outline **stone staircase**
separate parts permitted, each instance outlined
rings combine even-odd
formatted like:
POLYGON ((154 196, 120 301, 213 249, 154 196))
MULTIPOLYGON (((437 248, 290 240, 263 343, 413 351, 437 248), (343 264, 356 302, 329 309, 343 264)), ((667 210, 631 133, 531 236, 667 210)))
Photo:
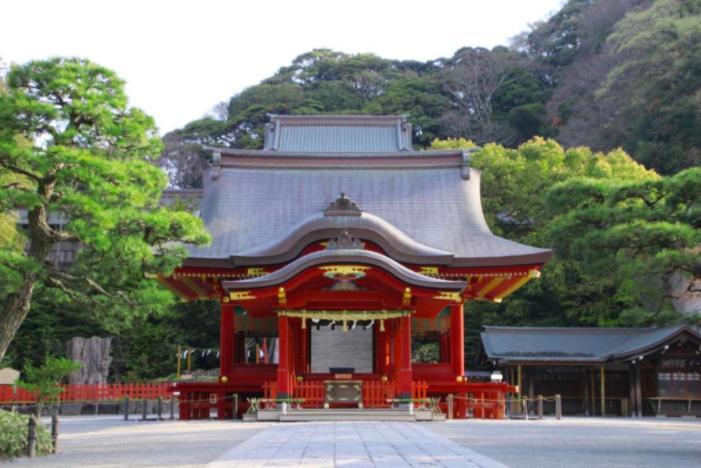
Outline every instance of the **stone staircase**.
POLYGON ((414 409, 410 411, 408 408, 368 409, 346 408, 318 409, 299 409, 289 408, 284 412, 280 409, 259 409, 255 415, 246 415, 245 420, 291 422, 314 421, 407 421, 411 422, 418 421, 445 421, 445 414, 435 414, 429 409, 414 409))

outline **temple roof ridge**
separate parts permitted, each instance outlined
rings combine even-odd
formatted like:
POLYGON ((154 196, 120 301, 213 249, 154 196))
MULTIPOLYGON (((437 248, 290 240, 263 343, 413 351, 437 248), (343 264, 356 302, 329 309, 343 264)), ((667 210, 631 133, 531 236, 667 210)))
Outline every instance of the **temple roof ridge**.
POLYGON ((326 152, 351 153, 367 153, 405 151, 412 151, 412 128, 405 115, 287 115, 269 114, 270 121, 265 127, 264 150, 313 153, 326 152))

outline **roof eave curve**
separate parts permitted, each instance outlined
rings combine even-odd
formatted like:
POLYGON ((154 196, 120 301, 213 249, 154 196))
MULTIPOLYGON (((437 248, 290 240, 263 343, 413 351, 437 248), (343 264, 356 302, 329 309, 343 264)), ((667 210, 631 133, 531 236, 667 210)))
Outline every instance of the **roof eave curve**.
POLYGON ((357 215, 339 216, 327 216, 323 213, 317 213, 309 217, 271 242, 256 248, 231 257, 233 265, 266 265, 284 263, 296 258, 306 246, 317 241, 332 239, 345 231, 354 238, 373 242, 381 247, 394 260, 416 264, 449 264, 454 257, 452 253, 428 246, 416 241, 388 222, 378 216, 363 211, 357 215))
POLYGON ((223 281, 222 285, 225 289, 230 290, 262 288, 276 286, 290 280, 303 271, 314 267, 332 264, 355 264, 378 267, 402 281, 411 285, 430 289, 456 291, 463 291, 468 283, 464 281, 447 280, 426 276, 411 270, 387 256, 372 251, 353 249, 340 249, 338 250, 326 250, 303 256, 273 272, 262 276, 241 280, 223 281))

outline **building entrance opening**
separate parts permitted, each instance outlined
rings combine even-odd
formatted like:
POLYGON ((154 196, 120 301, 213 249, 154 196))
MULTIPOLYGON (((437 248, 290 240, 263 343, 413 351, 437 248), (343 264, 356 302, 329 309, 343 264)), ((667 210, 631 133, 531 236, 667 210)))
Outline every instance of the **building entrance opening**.
POLYGON ((311 327, 311 373, 373 373, 373 328, 351 323, 344 332, 342 325, 331 322, 330 323, 311 327))

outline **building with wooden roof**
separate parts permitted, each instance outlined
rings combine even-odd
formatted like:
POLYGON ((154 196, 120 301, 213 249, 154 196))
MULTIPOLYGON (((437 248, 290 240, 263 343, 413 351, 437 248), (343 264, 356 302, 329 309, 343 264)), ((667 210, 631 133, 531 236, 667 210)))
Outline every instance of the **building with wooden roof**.
MULTIPOLYGON (((190 248, 188 259, 170 276, 158 280, 185 299, 215 298, 221 302, 221 369, 218 383, 181 383, 179 389, 188 401, 220 401, 217 407, 222 418, 233 415, 227 398, 235 392, 244 400, 260 397, 273 406, 282 401, 304 401, 302 406, 343 405, 344 397, 363 407, 378 407, 451 393, 489 395, 498 400, 511 388, 505 384, 471 383, 465 378, 463 304, 470 300, 500 301, 538 274, 552 252, 494 236, 487 225, 480 202, 480 172, 470 166, 470 150, 413 151, 410 124, 402 116, 272 116, 266 128, 263 150, 212 148, 213 164, 207 174, 199 213, 212 237, 211 245, 190 248), (412 340, 432 338, 440 344, 439 363, 412 362, 412 340), (358 394, 338 398, 337 381, 349 380, 358 394), (251 358, 251 339, 257 347, 251 358)), ((499 416, 499 407, 475 408, 475 414, 499 416)), ((197 417, 199 413, 186 405, 181 408, 183 417, 197 417)), ((456 411, 465 415, 465 403, 456 411)))
POLYGON ((523 395, 534 401, 537 395, 562 395, 564 410, 572 414, 601 415, 680 415, 685 414, 701 416, 701 329, 686 325, 646 328, 599 328, 507 327, 487 326, 481 335, 484 357, 505 374, 506 380, 519 387, 523 395))

